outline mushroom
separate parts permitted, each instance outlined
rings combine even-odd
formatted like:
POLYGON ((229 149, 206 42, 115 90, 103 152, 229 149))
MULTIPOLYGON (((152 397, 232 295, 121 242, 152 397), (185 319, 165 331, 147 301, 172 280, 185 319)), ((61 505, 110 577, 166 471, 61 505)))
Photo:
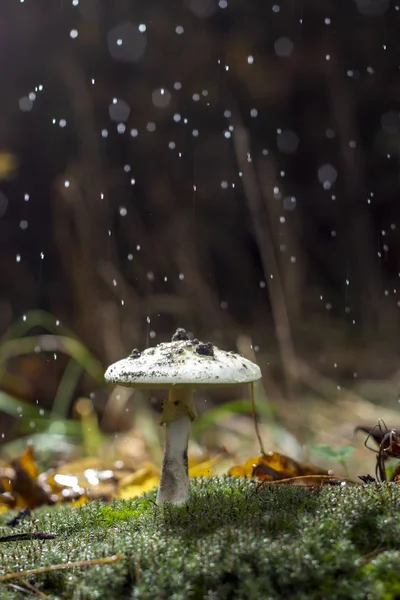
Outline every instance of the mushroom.
POLYGON ((258 365, 236 353, 221 350, 208 342, 204 343, 190 338, 184 329, 178 327, 170 342, 160 344, 142 351, 134 349, 129 357, 121 360, 108 367, 105 374, 105 379, 112 383, 130 387, 168 389, 169 393, 168 398, 164 405, 160 423, 166 425, 166 440, 159 487, 156 501, 158 505, 167 502, 180 505, 188 501, 189 495, 188 460, 187 453, 190 424, 197 416, 193 393, 195 388, 208 387, 227 386, 250 383, 261 378, 261 372, 258 365))

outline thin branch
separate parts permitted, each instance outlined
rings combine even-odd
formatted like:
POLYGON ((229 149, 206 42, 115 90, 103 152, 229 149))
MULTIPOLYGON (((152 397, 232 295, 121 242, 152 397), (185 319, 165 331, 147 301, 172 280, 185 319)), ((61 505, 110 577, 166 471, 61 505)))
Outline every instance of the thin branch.
POLYGON ((276 336, 278 341, 284 371, 287 395, 290 400, 295 400, 295 383, 297 379, 296 358, 291 335, 289 319, 280 275, 271 236, 269 223, 267 221, 259 187, 253 165, 247 158, 251 155, 248 131, 244 126, 238 110, 233 112, 235 124, 233 138, 237 161, 241 171, 244 190, 253 224, 270 297, 275 325, 276 336))
POLYGON ((23 577, 25 578, 34 575, 61 570, 66 570, 74 568, 89 567, 87 566, 107 564, 116 562, 122 559, 122 554, 116 554, 114 556, 96 559, 85 560, 68 563, 64 563, 37 568, 24 571, 10 573, 2 576, 0 576, 0 583, 14 579, 23 577))
POLYGON ((44 600, 51 600, 50 597, 28 581, 26 580, 22 580, 23 585, 31 591, 37 595, 44 600))
POLYGON ((12 534, 0 537, 0 543, 2 542, 23 541, 35 539, 43 540, 54 539, 59 535, 53 532, 24 532, 26 533, 12 534))

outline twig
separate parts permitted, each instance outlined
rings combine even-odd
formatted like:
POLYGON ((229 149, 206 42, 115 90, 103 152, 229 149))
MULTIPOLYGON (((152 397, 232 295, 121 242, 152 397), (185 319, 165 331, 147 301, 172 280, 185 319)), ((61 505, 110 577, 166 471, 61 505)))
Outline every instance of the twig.
POLYGON ((78 568, 102 564, 108 564, 116 562, 122 559, 122 555, 120 554, 113 555, 115 556, 96 559, 85 560, 68 563, 63 563, 46 567, 42 567, 34 569, 6 574, 7 575, 0 576, 0 583, 22 577, 28 577, 33 575, 61 570, 66 570, 74 568, 78 568))
POLYGON ((386 551, 388 549, 384 546, 378 546, 377 548, 361 557, 358 562, 359 566, 363 566, 373 558, 374 558, 378 555, 386 551))
POLYGON ((265 454, 265 452, 259 428, 255 404, 254 387, 254 382, 251 382, 250 385, 251 394, 252 410, 252 414, 255 431, 258 441, 260 449, 260 453, 265 454))
POLYGON ((296 360, 291 334, 289 319, 280 275, 270 232, 270 228, 267 222, 260 191, 254 168, 247 158, 250 154, 250 147, 248 131, 244 126, 238 110, 234 113, 235 126, 233 136, 234 146, 238 164, 242 173, 243 186, 251 217, 268 288, 274 318, 276 335, 279 347, 285 378, 286 388, 289 400, 295 400, 296 360), (267 274, 271 273, 271 277, 267 274))
POLYGON ((44 600, 51 600, 49 596, 33 585, 28 581, 26 580, 22 580, 21 583, 27 588, 44 600))
POLYGON ((59 534, 52 532, 24 532, 26 533, 13 534, 0 537, 0 542, 24 541, 28 540, 37 539, 42 540, 55 539, 59 534))

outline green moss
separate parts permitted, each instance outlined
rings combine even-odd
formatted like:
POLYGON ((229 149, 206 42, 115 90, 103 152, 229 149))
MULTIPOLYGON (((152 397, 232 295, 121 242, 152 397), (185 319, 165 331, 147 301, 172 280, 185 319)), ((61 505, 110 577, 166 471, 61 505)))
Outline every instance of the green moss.
MULTIPOLYGON (((229 478, 197 479, 192 484, 192 498, 187 506, 154 506, 155 492, 131 501, 95 502, 78 508, 62 507, 42 508, 34 513, 35 523, 23 522, 18 532, 35 529, 59 532, 55 540, 0 544, 0 573, 60 563, 97 558, 122 552, 123 558, 120 562, 38 575, 29 580, 52 598, 82 600, 155 599, 271 599, 288 597, 292 600, 347 599, 395 600, 400 597, 399 573, 400 569, 400 486, 395 484, 324 488, 311 490, 287 486, 266 486, 257 491, 254 482, 229 478), (379 554, 375 550, 382 547, 384 551, 379 554)), ((0 584, 1 600, 15 600, 21 597, 18 591, 0 584)), ((0 534, 10 533, 3 525, 0 534)), ((4 524, 7 517, 2 516, 0 522, 4 524)))

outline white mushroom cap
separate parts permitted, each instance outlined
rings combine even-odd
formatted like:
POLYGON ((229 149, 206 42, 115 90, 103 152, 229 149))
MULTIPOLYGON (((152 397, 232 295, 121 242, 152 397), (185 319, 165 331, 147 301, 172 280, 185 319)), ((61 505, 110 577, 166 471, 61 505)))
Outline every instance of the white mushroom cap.
POLYGON ((253 362, 233 352, 224 351, 214 346, 210 343, 203 343, 196 340, 189 340, 185 331, 178 329, 171 342, 160 344, 142 351, 134 350, 130 357, 121 360, 111 365, 105 373, 105 379, 110 382, 121 385, 142 388, 164 388, 186 386, 198 387, 217 386, 225 386, 250 383, 261 378, 260 368, 253 362))

